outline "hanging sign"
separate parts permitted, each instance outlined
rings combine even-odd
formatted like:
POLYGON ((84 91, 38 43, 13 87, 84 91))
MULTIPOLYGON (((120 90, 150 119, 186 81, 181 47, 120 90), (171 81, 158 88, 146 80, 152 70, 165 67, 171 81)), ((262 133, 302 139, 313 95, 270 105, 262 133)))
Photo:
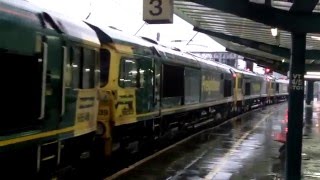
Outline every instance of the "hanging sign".
POLYGON ((143 3, 143 20, 148 23, 151 24, 164 24, 173 23, 173 0, 144 0, 143 3))

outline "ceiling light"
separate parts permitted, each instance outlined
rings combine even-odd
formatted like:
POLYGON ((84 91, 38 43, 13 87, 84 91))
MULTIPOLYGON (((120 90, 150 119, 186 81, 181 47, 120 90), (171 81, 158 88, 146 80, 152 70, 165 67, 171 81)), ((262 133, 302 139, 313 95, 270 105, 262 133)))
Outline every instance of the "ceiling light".
POLYGON ((273 37, 274 35, 274 37, 278 35, 278 29, 276 28, 271 28, 271 33, 273 37))
POLYGON ((316 36, 311 36, 311 39, 320 40, 320 37, 316 36))
POLYGON ((304 75, 304 78, 307 79, 320 79, 320 76, 318 75, 304 75))
POLYGON ((308 72, 305 74, 310 75, 319 75, 320 77, 320 72, 308 72))

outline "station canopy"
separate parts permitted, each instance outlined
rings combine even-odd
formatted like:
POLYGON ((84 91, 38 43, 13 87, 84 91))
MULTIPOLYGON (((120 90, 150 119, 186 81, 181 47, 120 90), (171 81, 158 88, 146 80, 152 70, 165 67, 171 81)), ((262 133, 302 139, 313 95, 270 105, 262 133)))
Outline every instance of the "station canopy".
POLYGON ((194 26, 194 30, 208 35, 227 49, 225 50, 244 56, 246 60, 250 60, 261 66, 273 68, 275 71, 286 74, 289 68, 291 41, 291 32, 307 33, 306 46, 306 70, 311 71, 320 70, 320 33, 320 16, 320 5, 317 0, 311 0, 309 1, 301 0, 294 3, 282 1, 270 0, 190 0, 174 0, 174 13, 194 26))

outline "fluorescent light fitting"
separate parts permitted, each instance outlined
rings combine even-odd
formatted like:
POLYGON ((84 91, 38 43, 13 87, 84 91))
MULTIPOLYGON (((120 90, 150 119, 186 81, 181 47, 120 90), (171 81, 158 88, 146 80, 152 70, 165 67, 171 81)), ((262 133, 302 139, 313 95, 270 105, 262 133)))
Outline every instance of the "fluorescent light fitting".
POLYGON ((271 33, 273 37, 274 35, 274 37, 278 35, 278 29, 276 28, 271 28, 271 33))
POLYGON ((318 75, 319 76, 315 75, 304 75, 304 78, 307 79, 320 79, 320 76, 318 75))
POLYGON ((308 72, 305 74, 310 75, 316 75, 320 76, 320 72, 308 72))
POLYGON ((320 40, 320 37, 316 36, 311 36, 311 39, 320 40))

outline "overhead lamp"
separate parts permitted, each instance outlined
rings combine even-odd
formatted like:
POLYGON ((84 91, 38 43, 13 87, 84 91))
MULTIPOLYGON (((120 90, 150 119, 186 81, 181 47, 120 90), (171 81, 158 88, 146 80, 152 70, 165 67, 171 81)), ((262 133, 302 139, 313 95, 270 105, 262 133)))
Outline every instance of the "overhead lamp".
POLYGON ((316 36, 311 36, 311 39, 320 40, 320 37, 316 36))
POLYGON ((309 75, 313 75, 320 76, 320 72, 308 72, 305 74, 309 75))
POLYGON ((282 63, 286 62, 285 61, 285 59, 282 59, 282 63))
POLYGON ((304 75, 304 78, 307 79, 320 79, 320 76, 318 75, 304 75))
POLYGON ((278 34, 278 29, 276 28, 271 28, 271 32, 272 36, 276 37, 278 34))

